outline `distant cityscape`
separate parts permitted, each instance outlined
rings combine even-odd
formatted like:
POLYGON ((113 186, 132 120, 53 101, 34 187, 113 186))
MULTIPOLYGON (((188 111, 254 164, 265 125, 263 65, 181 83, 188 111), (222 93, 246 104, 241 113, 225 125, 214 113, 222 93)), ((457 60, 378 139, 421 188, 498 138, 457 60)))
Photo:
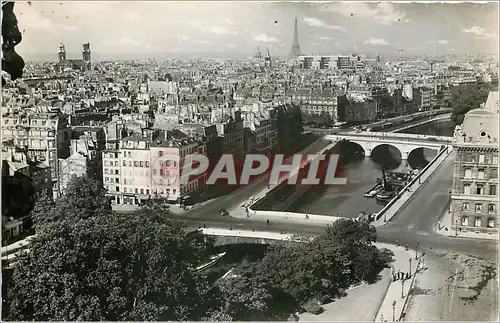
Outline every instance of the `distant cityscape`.
POLYGON ((244 154, 250 152, 270 153, 286 146, 280 129, 275 126, 280 110, 287 111, 298 107, 306 122, 321 118, 327 126, 375 122, 382 119, 436 109, 450 108, 452 99, 451 88, 455 86, 498 82, 498 63, 494 58, 472 61, 468 59, 449 61, 424 59, 391 61, 380 55, 373 58, 354 53, 349 55, 308 56, 302 53, 299 40, 299 25, 295 18, 290 54, 285 58, 273 58, 269 49, 258 49, 250 57, 231 60, 209 59, 160 61, 153 59, 142 61, 93 62, 90 42, 82 44, 82 58, 68 58, 65 45, 61 43, 55 57, 59 58, 56 63, 30 63, 26 68, 23 80, 4 89, 3 147, 11 152, 6 153, 15 170, 24 168, 29 158, 37 160, 41 168, 50 168, 50 177, 37 181, 43 187, 51 187, 55 198, 63 193, 70 176, 87 172, 87 160, 92 160, 97 168, 91 171, 105 184, 116 204, 135 204, 153 194, 165 194, 176 203, 200 190, 199 182, 159 192, 149 180, 151 156, 155 154, 152 138, 162 138, 165 146, 174 142, 185 149, 202 149, 212 156, 224 153, 244 154), (126 159, 139 152, 145 154, 139 162, 126 159), (18 147, 27 147, 27 157, 17 151, 18 147), (192 143, 188 138, 198 139, 192 143))

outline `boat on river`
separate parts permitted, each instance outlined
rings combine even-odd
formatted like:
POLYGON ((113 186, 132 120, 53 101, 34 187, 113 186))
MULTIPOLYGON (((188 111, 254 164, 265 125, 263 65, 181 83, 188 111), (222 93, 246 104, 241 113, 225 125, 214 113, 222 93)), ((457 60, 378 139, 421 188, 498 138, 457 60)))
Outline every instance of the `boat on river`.
POLYGON ((379 183, 372 188, 372 189, 368 191, 364 194, 364 197, 371 198, 375 197, 379 191, 380 192, 383 189, 383 185, 379 183))

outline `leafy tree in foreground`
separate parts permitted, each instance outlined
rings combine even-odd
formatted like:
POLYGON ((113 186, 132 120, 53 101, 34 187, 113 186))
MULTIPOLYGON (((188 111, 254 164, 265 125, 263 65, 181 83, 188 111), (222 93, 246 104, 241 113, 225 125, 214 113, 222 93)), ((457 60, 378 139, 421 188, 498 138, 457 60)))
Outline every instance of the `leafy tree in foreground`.
POLYGON ((169 320, 199 320, 207 310, 203 302, 209 289, 204 279, 195 272, 193 262, 197 259, 196 252, 186 240, 185 234, 180 226, 175 226, 165 217, 146 215, 139 216, 132 214, 111 214, 106 217, 89 217, 74 223, 67 222, 55 223, 39 233, 30 246, 30 251, 19 256, 7 294, 11 307, 9 318, 16 321, 27 320, 43 321, 47 320, 68 321, 78 320, 91 321, 107 320, 111 321, 134 320, 140 321, 169 320))
POLYGON ((265 283, 254 280, 244 274, 239 277, 237 277, 220 280, 215 284, 223 296, 221 300, 221 310, 212 315, 212 319, 224 319, 221 313, 233 320, 248 320, 255 321, 268 319, 273 306, 273 297, 265 283))
POLYGON ((370 274, 375 270, 380 269, 381 262, 378 261, 380 255, 377 247, 373 244, 377 239, 376 229, 366 221, 357 221, 350 219, 342 219, 335 222, 327 230, 326 235, 320 238, 333 247, 339 248, 343 254, 347 255, 352 263, 351 270, 351 283, 354 283, 365 280, 366 276, 370 274))
POLYGON ((235 319, 248 319, 241 313, 248 313, 248 307, 253 305, 251 317, 258 319, 263 318, 283 319, 291 313, 303 309, 315 308, 314 312, 320 312, 320 304, 342 296, 351 285, 366 279, 371 274, 387 264, 390 258, 384 258, 373 244, 377 238, 375 228, 367 223, 359 221, 341 219, 330 226, 325 234, 309 242, 304 239, 301 243, 281 245, 271 248, 263 259, 245 268, 240 269, 241 278, 227 281, 222 293, 230 298, 225 300, 231 305, 222 311, 235 319), (235 292, 236 290, 247 294, 246 290, 254 290, 253 294, 246 296, 235 292), (267 296, 271 295, 272 303, 267 296), (265 310, 271 307, 274 311, 265 310), (247 289, 252 285, 253 289, 247 289))
POLYGON ((41 228, 50 224, 63 221, 76 222, 82 219, 87 219, 92 217, 109 215, 112 211, 110 199, 106 195, 106 191, 100 182, 84 177, 78 177, 74 176, 68 185, 64 195, 59 198, 54 203, 47 197, 40 199, 35 206, 35 210, 32 213, 34 223, 37 229, 41 228))

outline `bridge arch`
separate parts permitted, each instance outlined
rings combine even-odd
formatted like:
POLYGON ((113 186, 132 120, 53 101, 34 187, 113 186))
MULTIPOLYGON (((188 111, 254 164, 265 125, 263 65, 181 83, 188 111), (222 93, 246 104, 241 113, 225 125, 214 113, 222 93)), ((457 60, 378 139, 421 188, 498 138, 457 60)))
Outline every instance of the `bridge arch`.
POLYGON ((358 142, 354 140, 345 139, 340 142, 341 144, 349 146, 347 147, 350 148, 354 148, 358 151, 362 153, 366 156, 367 147, 366 146, 363 142, 358 142))
POLYGON ((400 159, 404 159, 405 155, 401 148, 396 145, 389 143, 378 143, 374 145, 372 145, 372 146, 370 154, 371 155, 366 157, 371 157, 376 150, 378 150, 386 148, 394 148, 399 154, 400 159))
POLYGON ((428 148, 439 151, 444 146, 443 143, 451 143, 451 138, 447 137, 443 137, 419 135, 392 133, 344 133, 346 134, 329 135, 325 136, 325 139, 341 142, 347 141, 358 145, 363 148, 365 157, 372 157, 373 150, 374 150, 384 145, 395 147, 399 152, 402 160, 407 160, 410 153, 414 150, 420 148, 428 148))
POLYGON ((430 163, 439 152, 439 149, 436 147, 416 147, 411 150, 408 155, 408 164, 412 169, 421 168, 425 167, 428 163, 430 163))

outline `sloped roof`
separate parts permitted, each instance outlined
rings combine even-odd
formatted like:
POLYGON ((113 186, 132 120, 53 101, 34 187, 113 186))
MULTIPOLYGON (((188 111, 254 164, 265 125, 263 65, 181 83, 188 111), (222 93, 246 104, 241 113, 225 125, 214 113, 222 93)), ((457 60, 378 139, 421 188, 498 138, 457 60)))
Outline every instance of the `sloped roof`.
POLYGON ((491 140, 498 140, 499 113, 498 112, 498 90, 490 92, 486 103, 484 107, 472 110, 466 113, 462 126, 462 130, 467 137, 472 137, 474 141, 484 141, 484 137, 491 138, 491 140), (484 132, 485 136, 481 136, 484 132))
POLYGON ((484 109, 498 113, 499 107, 499 92, 497 91, 490 91, 485 105, 484 109))

